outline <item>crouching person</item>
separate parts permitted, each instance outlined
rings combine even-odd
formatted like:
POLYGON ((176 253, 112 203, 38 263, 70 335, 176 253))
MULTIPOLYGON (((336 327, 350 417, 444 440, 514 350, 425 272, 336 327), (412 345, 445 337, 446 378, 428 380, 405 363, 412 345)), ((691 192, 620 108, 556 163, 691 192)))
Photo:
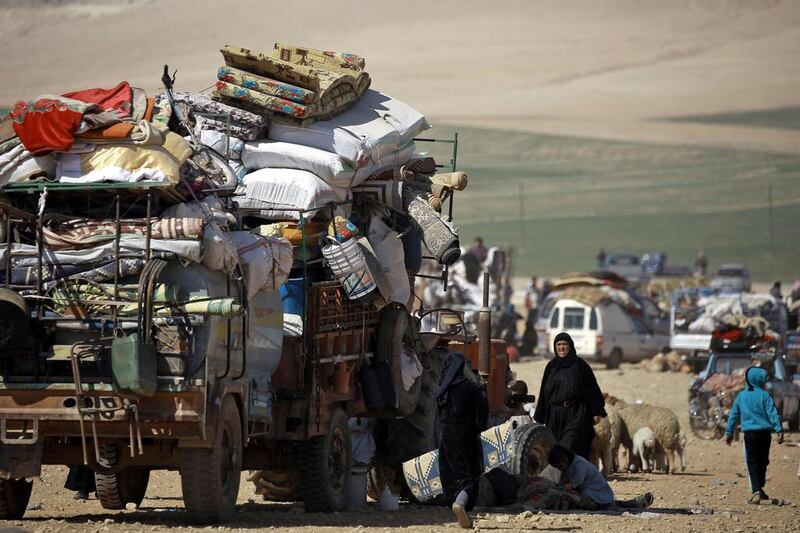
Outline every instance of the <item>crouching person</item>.
POLYGON ((479 378, 472 370, 464 356, 458 352, 450 351, 445 356, 441 381, 436 394, 439 418, 442 432, 439 453, 440 474, 447 503, 451 505, 461 527, 470 528, 472 524, 467 513, 474 507, 478 494, 478 486, 482 468, 482 451, 480 443, 480 433, 485 429, 488 415, 488 406, 485 394, 479 378))
POLYGON ((559 445, 555 445, 549 455, 549 461, 551 465, 561 471, 561 483, 565 488, 578 494, 580 498, 579 507, 591 510, 606 509, 614 507, 639 508, 649 507, 653 501, 653 494, 649 492, 630 500, 615 500, 613 492, 606 480, 600 472, 593 464, 582 457, 574 454, 569 450, 559 445))

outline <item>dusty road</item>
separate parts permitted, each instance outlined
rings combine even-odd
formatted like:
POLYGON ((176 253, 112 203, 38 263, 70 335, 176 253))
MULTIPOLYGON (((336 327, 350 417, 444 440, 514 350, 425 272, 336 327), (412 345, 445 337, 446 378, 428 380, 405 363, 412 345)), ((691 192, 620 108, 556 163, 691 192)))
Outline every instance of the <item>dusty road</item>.
MULTIPOLYGON (((626 496, 648 490, 656 492, 654 508, 663 509, 664 513, 633 516, 609 516, 585 514, 499 515, 479 516, 475 527, 484 530, 518 530, 523 529, 595 531, 723 531, 732 533, 747 531, 800 531, 800 482, 797 475, 800 452, 798 435, 791 435, 786 444, 772 447, 767 489, 769 495, 787 498, 788 505, 781 507, 749 505, 745 503, 748 496, 741 446, 726 447, 721 441, 709 442, 697 440, 689 433, 687 472, 674 475, 656 474, 616 474, 610 483, 617 495, 626 496), (690 515, 678 514, 682 509, 709 508, 713 514, 690 515)), ((97 500, 75 501, 70 493, 61 488, 66 475, 64 467, 47 467, 35 487, 25 521, 0 523, 0 528, 14 526, 37 532, 82 531, 156 531, 172 529, 195 529, 187 525, 180 495, 180 480, 175 472, 157 472, 152 475, 147 495, 139 511, 112 512, 103 510, 97 500)), ((218 530, 239 531, 261 528, 289 531, 383 531, 393 528, 415 531, 457 530, 448 510, 402 504, 400 512, 382 513, 374 503, 366 513, 305 514, 299 505, 271 504, 255 501, 251 486, 243 479, 239 499, 239 511, 234 521, 218 530)), ((652 374, 627 364, 620 370, 595 369, 602 390, 630 401, 641 400, 675 409, 684 428, 689 429, 686 411, 689 376, 681 374, 652 374)), ((537 393, 544 362, 538 360, 515 364, 514 369, 537 393)))

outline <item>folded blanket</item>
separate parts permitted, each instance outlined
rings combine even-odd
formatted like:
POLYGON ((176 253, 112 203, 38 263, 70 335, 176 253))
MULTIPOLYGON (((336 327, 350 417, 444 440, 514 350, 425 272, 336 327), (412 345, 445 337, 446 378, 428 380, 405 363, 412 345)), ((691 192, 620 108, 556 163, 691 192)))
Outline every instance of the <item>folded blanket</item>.
MULTIPOLYGON (((340 113, 359 99, 369 85, 370 77, 358 66, 359 60, 349 63, 335 53, 330 53, 304 48, 277 46, 272 55, 256 50, 251 50, 227 45, 221 51, 225 60, 226 65, 280 82, 289 83, 315 93, 316 98, 303 117, 316 117, 340 113), (353 68, 345 68, 341 65, 349 65, 353 68)), ((302 115, 290 115, 298 118, 302 115)))
MULTIPOLYGON (((55 250, 45 247, 42 254, 43 265, 93 265, 113 260, 115 256, 115 243, 111 241, 88 248, 76 250, 55 250)), ((192 240, 154 239, 151 243, 151 251, 156 252, 167 252, 189 261, 200 263, 201 245, 199 241, 192 240)), ((27 266, 36 267, 38 262, 36 245, 12 244, 12 266, 26 267, 27 266)), ((146 249, 146 238, 138 235, 123 235, 120 239, 120 253, 128 255, 139 254, 146 249)), ((3 244, 0 247, 0 264, 5 264, 7 246, 3 244)))
POLYGON ((184 139, 175 133, 167 132, 162 145, 110 144, 99 146, 93 151, 88 153, 67 153, 58 155, 56 173, 56 178, 79 178, 93 171, 98 171, 101 179, 103 168, 130 170, 149 169, 161 171, 171 182, 176 183, 180 180, 180 168, 186 161, 192 153, 192 149, 184 139))
POLYGON ((217 75, 219 80, 234 84, 242 87, 287 100, 300 104, 310 104, 316 100, 316 94, 306 89, 253 74, 231 67, 219 67, 217 75))
MULTIPOLYGON (((246 140, 253 140, 264 137, 268 122, 266 117, 217 101, 198 93, 175 93, 176 104, 182 104, 186 106, 194 113, 203 113, 229 115, 231 120, 230 125, 230 133, 236 137, 246 140)), ((216 117, 203 117, 205 121, 203 128, 224 132, 228 129, 227 119, 216 117)))
MULTIPOLYGON (((111 219, 99 220, 91 220, 77 219, 64 222, 52 222, 43 228, 44 241, 52 250, 85 248, 104 241, 114 240, 117 230, 115 221, 111 219)), ((203 233, 204 224, 202 218, 152 218, 149 223, 152 239, 180 239, 199 240, 203 233)), ((120 221, 120 234, 146 235, 148 224, 144 219, 124 219, 120 221)))
POLYGON ((96 88, 66 93, 62 96, 69 98, 98 105, 102 109, 108 111, 116 111, 120 118, 130 118, 133 113, 133 90, 126 80, 119 83, 116 87, 109 89, 96 88))
POLYGON ((268 114, 272 112, 277 112, 298 118, 306 118, 308 110, 307 106, 282 98, 266 94, 224 81, 218 80, 215 86, 214 96, 224 98, 229 101, 235 101, 239 104, 259 114, 268 114))
POLYGON ((57 151, 68 151, 74 142, 74 134, 82 127, 90 129, 115 123, 121 121, 115 113, 105 111, 98 105, 55 95, 43 95, 34 100, 25 100, 16 102, 10 114, 14 130, 28 151, 37 155, 57 151))

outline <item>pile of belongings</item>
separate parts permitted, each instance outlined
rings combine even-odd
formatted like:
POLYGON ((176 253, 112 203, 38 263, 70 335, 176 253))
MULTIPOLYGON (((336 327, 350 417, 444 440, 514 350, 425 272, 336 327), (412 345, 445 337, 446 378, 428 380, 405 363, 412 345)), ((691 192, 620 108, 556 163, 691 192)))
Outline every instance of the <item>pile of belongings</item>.
POLYGON ((617 304, 629 313, 636 315, 642 315, 643 311, 637 302, 630 295, 627 291, 607 285, 594 286, 576 285, 569 285, 557 295, 559 299, 572 299, 585 305, 593 307, 603 303, 608 303, 612 302, 617 304))
POLYGON ((717 351, 739 352, 758 351, 764 351, 777 346, 778 335, 769 329, 769 323, 761 316, 750 317, 730 314, 723 317, 719 326, 715 328, 711 335, 711 349, 717 351))
MULTIPOLYGON (((210 176, 220 168, 204 174, 196 159, 200 153, 179 128, 171 128, 171 107, 148 96, 125 81, 110 89, 96 88, 18 101, 0 123, 0 257, 0 282, 17 286, 23 296, 42 291, 47 315, 82 317, 116 308, 119 315, 136 314, 136 306, 121 305, 126 299, 135 305, 138 279, 152 259, 175 260, 243 277, 248 297, 260 291, 276 291, 287 280, 292 262, 292 247, 287 239, 234 229, 237 219, 215 191, 210 176), (107 182, 131 182, 134 188, 118 190, 121 218, 114 216, 114 192, 110 192, 107 182), (148 218, 143 207, 141 187, 152 187, 156 198, 148 218), (67 194, 81 193, 80 200, 67 200, 52 183, 72 184, 67 194), (12 234, 6 234, 5 220, 10 216, 17 221, 12 234), (13 186, 39 187, 37 197, 13 186), (41 231, 41 254, 37 242, 41 231)), ((241 309, 231 301, 214 302, 206 298, 204 303, 190 308, 229 314, 241 309)))
POLYGON ((285 237, 293 244, 295 264, 288 284, 283 290, 285 320, 295 324, 302 313, 303 275, 316 281, 334 278, 342 283, 349 298, 381 305, 390 302, 408 303, 412 291, 409 275, 420 271, 424 247, 440 264, 452 265, 461 255, 457 228, 440 212, 449 195, 466 187, 468 178, 464 172, 439 173, 435 160, 418 151, 413 139, 430 126, 422 114, 401 101, 371 88, 364 59, 352 54, 324 51, 277 43, 271 53, 228 45, 221 49, 225 65, 218 68, 216 86, 211 94, 176 93, 176 103, 190 118, 194 134, 203 143, 224 154, 240 181, 236 199, 245 225, 261 235, 285 237))
POLYGON ((8 115, 0 120, 0 186, 34 179, 66 183, 130 182, 143 180, 178 183, 182 167, 192 154, 191 146, 181 136, 169 130, 162 109, 156 107, 154 99, 124 81, 110 89, 96 88, 65 93, 61 95, 42 95, 33 99, 17 101, 8 115))
POLYGON ((717 373, 713 374, 704 381, 702 385, 702 390, 715 393, 730 392, 738 392, 744 389, 746 383, 745 378, 745 369, 741 369, 731 374, 717 373))

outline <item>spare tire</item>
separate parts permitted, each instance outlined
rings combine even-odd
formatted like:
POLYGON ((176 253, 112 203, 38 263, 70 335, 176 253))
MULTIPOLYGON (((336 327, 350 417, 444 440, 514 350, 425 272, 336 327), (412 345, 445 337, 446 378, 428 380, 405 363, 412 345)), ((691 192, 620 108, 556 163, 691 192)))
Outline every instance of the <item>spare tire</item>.
POLYGON ((542 424, 533 423, 521 427, 516 430, 512 438, 512 452, 509 464, 513 475, 532 476, 538 475, 549 463, 548 458, 551 449, 556 444, 556 440, 550 428, 542 424))
MULTIPOLYGON (((420 385, 420 394, 416 407, 412 413, 405 418, 378 420, 374 432, 377 449, 375 457, 375 464, 388 466, 395 476, 390 480, 385 479, 386 472, 377 472, 377 467, 372 468, 368 481, 368 490, 371 496, 380 495, 386 482, 394 486, 398 485, 407 489, 402 471, 402 463, 438 448, 439 443, 437 423, 437 406, 435 396, 442 374, 442 350, 433 350, 424 354, 422 358, 423 372, 419 379, 420 385)), ((413 498, 409 489, 406 494, 413 498)))
POLYGON ((413 413, 419 400, 422 376, 417 377, 411 388, 407 391, 403 383, 403 358, 407 356, 414 357, 419 361, 418 349, 420 345, 413 322, 407 311, 402 306, 393 306, 384 310, 381 314, 378 331, 375 362, 390 364, 393 380, 395 397, 393 402, 394 407, 373 415, 380 418, 387 418, 404 417, 413 413))

